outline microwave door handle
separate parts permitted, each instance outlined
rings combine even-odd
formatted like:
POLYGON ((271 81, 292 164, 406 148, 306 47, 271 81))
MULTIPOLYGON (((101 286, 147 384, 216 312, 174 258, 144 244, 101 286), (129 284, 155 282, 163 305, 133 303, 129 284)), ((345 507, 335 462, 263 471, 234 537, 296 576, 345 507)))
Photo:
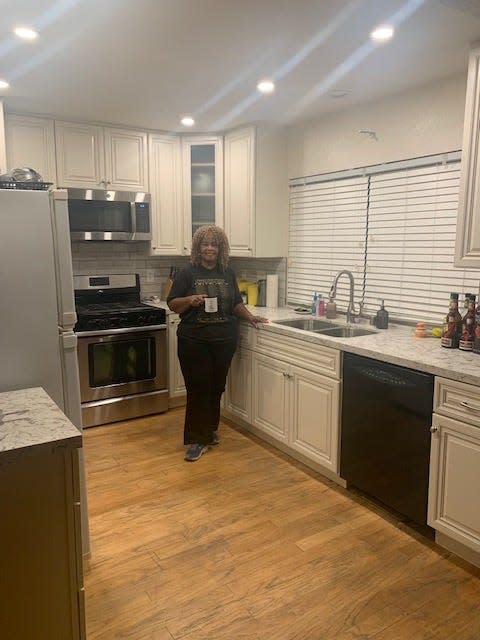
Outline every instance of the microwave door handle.
POLYGON ((136 228, 136 205, 135 201, 130 203, 131 215, 131 221, 132 237, 135 238, 136 236, 137 229, 136 228))

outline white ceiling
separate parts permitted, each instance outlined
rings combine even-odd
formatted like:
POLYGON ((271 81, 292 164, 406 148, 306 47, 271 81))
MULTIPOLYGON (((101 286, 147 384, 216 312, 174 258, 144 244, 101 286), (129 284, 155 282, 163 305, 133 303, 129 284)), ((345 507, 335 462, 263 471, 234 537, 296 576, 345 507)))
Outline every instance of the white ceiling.
POLYGON ((466 71, 469 44, 480 39, 480 0, 0 0, 0 77, 10 81, 11 87, 0 92, 8 111, 41 113, 69 119, 92 120, 163 130, 179 130, 179 118, 187 112, 198 121, 193 131, 218 131, 252 121, 293 122, 377 98, 466 71), (396 37, 388 43, 373 46, 368 36, 372 28, 385 21, 396 25, 396 37), (12 27, 22 24, 38 28, 41 37, 32 42, 21 41, 11 34, 12 27), (270 96, 260 96, 254 87, 263 76, 275 79, 278 89, 270 96), (348 90, 345 98, 331 98, 331 90, 348 90))

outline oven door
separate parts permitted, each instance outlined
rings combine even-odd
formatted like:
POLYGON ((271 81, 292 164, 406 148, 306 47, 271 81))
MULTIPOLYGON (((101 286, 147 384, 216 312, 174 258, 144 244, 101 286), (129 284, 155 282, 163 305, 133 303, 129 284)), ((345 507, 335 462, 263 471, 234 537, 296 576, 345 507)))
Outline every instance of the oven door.
POLYGON ((162 324, 162 328, 145 327, 77 333, 81 399, 82 403, 128 395, 166 389, 167 385, 167 355, 166 330, 162 324))

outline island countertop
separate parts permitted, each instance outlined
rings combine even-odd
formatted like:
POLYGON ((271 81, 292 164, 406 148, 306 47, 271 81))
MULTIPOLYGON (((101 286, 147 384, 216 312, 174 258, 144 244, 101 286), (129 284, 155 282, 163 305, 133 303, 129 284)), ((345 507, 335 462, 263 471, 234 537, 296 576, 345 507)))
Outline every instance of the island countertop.
POLYGON ((0 463, 7 462, 14 457, 24 455, 42 448, 62 447, 79 448, 82 444, 81 432, 74 426, 42 388, 36 387, 13 391, 0 392, 0 463))

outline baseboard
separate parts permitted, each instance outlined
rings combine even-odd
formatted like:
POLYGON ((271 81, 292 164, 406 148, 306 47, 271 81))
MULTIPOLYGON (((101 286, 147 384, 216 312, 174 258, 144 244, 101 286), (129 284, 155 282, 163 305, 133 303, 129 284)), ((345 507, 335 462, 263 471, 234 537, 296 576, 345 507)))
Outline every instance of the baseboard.
POLYGON ((435 538, 435 542, 439 545, 475 566, 480 568, 480 554, 467 547, 461 543, 449 537, 442 533, 436 531, 435 538))

